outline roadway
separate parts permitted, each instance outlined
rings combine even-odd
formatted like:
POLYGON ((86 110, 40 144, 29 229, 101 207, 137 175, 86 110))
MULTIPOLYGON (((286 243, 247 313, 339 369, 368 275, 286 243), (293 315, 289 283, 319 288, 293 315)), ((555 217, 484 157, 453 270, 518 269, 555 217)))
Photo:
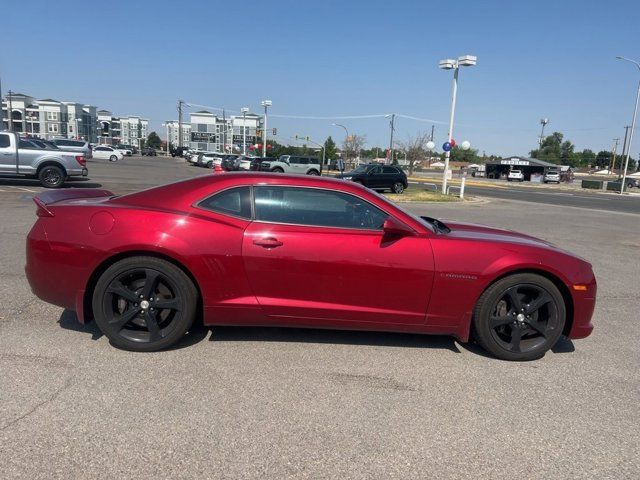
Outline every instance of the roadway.
MULTIPOLYGON (((574 187, 541 185, 537 186, 509 184, 505 182, 485 182, 472 180, 465 188, 465 192, 470 195, 497 199, 586 209, 635 214, 640 214, 640 196, 636 193, 622 195, 614 193, 597 192, 579 189, 574 187)), ((418 186, 422 183, 435 183, 439 187, 441 183, 432 179, 426 178, 422 181, 410 180, 410 185, 418 186)), ((454 185, 459 185, 459 181, 454 181, 454 185)))

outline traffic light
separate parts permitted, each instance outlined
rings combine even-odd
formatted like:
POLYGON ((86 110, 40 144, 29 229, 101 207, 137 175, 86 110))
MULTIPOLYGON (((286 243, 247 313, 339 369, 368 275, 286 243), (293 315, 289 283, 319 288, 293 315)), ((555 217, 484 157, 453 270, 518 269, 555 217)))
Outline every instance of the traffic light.
POLYGON ((275 136, 277 135, 277 128, 274 127, 272 131, 272 135, 275 136))

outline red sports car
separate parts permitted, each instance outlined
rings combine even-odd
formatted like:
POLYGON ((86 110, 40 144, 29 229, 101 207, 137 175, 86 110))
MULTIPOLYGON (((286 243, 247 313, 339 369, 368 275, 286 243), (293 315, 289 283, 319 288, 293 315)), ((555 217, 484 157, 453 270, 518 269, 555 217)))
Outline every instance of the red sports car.
POLYGON ((276 175, 269 173, 232 173, 187 180, 123 196, 96 189, 72 189, 42 193, 35 197, 38 219, 28 235, 26 273, 33 292, 47 302, 75 311, 80 323, 92 317, 114 346, 137 351, 156 351, 179 342, 200 315, 205 325, 249 325, 352 329, 453 335, 464 343, 473 338, 496 357, 511 360, 539 359, 563 334, 573 339, 587 337, 593 329, 590 320, 595 306, 596 282, 589 263, 542 240, 521 234, 487 227, 414 216, 376 193, 352 182, 318 177, 276 175))

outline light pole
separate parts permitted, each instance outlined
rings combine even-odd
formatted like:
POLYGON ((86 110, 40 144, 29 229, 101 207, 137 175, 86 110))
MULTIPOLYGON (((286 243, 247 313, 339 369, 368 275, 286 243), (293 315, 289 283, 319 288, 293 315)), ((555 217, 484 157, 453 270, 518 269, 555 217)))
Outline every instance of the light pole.
POLYGON ((541 130, 541 132, 539 140, 539 147, 541 150, 544 137, 544 132, 545 126, 549 123, 549 119, 547 118, 543 118, 541 119, 540 120, 540 124, 542 125, 541 130))
MULTIPOLYGON (((629 136, 629 140, 626 152, 626 156, 621 187, 620 193, 623 193, 625 185, 627 171, 629 160, 632 141, 636 123, 637 112, 638 108, 638 104, 640 100, 640 82, 639 82, 632 122, 631 129, 629 136)), ((640 72, 640 63, 636 61, 623 57, 617 55, 616 59, 627 61, 634 64, 640 72)))
POLYGON ((76 115, 75 119, 76 137, 77 139, 81 139, 79 128, 79 122, 83 121, 81 120, 83 119, 79 119, 76 115))
MULTIPOLYGON (((451 59, 446 59, 439 62, 439 68, 446 70, 454 70, 453 84, 452 89, 452 99, 450 117, 448 136, 448 143, 450 144, 452 139, 457 92, 457 88, 459 69, 460 66, 474 66, 477 62, 477 57, 470 55, 459 56, 457 60, 451 59)), ((447 186, 447 174, 449 170, 450 150, 445 152, 445 166, 443 174, 442 192, 446 194, 447 186)))
POLYGON ((165 122, 162 126, 166 126, 166 154, 168 158, 170 154, 170 134, 169 136, 170 130, 170 122, 165 122))
POLYGON ((243 115, 243 155, 246 155, 246 115, 249 111, 249 107, 243 107, 241 108, 241 112, 243 115))
POLYGON ((272 106, 272 100, 264 100, 260 103, 264 108, 264 115, 263 138, 263 157, 266 157, 267 145, 267 129, 268 111, 268 107, 272 106))
MULTIPOLYGON (((349 133, 347 127, 341 124, 333 123, 332 124, 333 126, 337 126, 343 128, 345 131, 346 136, 345 139, 345 145, 347 145, 349 137, 349 133)), ((346 165, 346 161, 348 157, 347 158, 345 154, 345 159, 343 159, 343 161, 346 165)))

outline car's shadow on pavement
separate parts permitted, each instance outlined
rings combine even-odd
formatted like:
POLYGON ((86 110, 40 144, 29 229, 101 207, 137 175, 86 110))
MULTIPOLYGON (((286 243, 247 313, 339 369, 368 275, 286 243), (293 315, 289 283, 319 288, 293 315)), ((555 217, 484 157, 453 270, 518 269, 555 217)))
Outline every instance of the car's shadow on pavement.
MULTIPOLYGON (((39 180, 26 178, 16 178, 0 177, 0 186, 27 187, 41 187, 39 180)), ((72 179, 67 179, 63 185, 59 188, 101 188, 102 184, 94 182, 87 178, 72 179)))
POLYGON ((414 348, 428 348, 449 350, 457 353, 461 353, 454 338, 448 336, 401 333, 375 332, 364 331, 294 328, 266 327, 246 327, 214 326, 210 327, 211 333, 209 341, 216 342, 250 341, 267 342, 308 343, 379 346, 414 348))
MULTIPOLYGON (((64 329, 91 335, 91 340, 98 340, 104 335, 97 325, 95 321, 90 320, 82 324, 78 321, 77 315, 74 311, 65 309, 58 320, 60 327, 64 329)), ((210 329, 205 327, 200 323, 196 322, 193 326, 178 343, 166 350, 175 350, 189 347, 205 339, 210 329)))

